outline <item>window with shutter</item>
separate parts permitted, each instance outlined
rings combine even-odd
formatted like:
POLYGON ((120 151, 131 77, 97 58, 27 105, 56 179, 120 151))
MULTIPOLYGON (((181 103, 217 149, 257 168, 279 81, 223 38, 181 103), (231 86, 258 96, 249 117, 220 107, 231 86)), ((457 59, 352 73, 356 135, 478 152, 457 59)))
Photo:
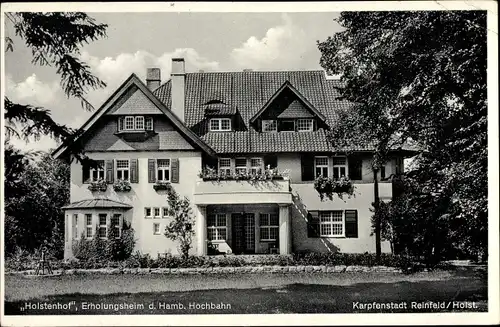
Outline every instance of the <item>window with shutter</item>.
POLYGON ((88 183, 90 183, 90 166, 86 165, 82 165, 82 182, 83 184, 88 183))
POLYGON ((138 183, 139 181, 139 176, 138 163, 138 159, 131 159, 130 162, 130 170, 131 168, 130 181, 132 183, 138 183))
POLYGON ((319 212, 317 211, 309 211, 307 219, 307 225, 308 237, 312 238, 316 238, 320 237, 320 225, 319 212))
POLYGON ((345 237, 350 238, 357 238, 358 236, 358 217, 357 210, 346 210, 345 213, 345 237))
POLYGON ((105 173, 106 180, 108 184, 112 184, 114 181, 114 161, 112 160, 106 160, 105 167, 106 165, 106 175, 105 173))
POLYGON ((175 158, 176 159, 171 159, 171 182, 174 183, 179 183, 179 159, 175 158))
POLYGON ((301 158, 301 163, 302 181, 310 181, 314 180, 314 156, 313 156, 309 154, 303 154, 301 158))
POLYGON ((350 179, 353 180, 362 180, 362 159, 358 157, 352 156, 354 157, 349 157, 348 162, 348 174, 350 179))
POLYGON ((156 160, 154 159, 148 159, 148 182, 151 183, 155 183, 156 181, 155 168, 155 164, 156 160))

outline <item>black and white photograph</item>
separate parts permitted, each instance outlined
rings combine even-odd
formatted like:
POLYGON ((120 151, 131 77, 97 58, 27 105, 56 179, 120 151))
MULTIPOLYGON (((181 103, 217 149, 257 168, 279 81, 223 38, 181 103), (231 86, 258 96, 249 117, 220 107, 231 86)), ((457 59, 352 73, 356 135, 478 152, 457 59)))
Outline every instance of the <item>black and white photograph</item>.
POLYGON ((495 1, 461 1, 243 3, 3 3, 1 10, 2 97, 1 282, 1 322, 2 326, 169 325, 214 325, 483 324, 500 323, 499 305, 498 114, 498 7, 495 1))

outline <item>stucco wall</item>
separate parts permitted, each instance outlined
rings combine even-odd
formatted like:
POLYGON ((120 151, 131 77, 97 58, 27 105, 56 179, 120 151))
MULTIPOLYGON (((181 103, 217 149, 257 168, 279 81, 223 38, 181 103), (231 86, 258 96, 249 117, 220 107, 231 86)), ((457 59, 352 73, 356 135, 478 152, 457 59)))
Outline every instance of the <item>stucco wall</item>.
MULTIPOLYGON (((298 153, 285 153, 283 154, 278 154, 278 167, 277 167, 279 171, 288 171, 292 183, 302 183, 301 160, 301 155, 298 153)), ((371 155, 366 154, 362 159, 362 182, 373 182, 372 162, 371 155)), ((387 161, 385 165, 386 177, 390 176, 392 174, 396 173, 396 159, 392 158, 387 161)), ((331 155, 329 158, 329 173, 331 177, 333 174, 333 160, 331 155)), ((379 172, 378 177, 380 181, 381 176, 379 172)), ((306 181, 306 183, 310 183, 310 181, 306 181)), ((311 156, 315 156, 312 153, 311 156)))
MULTIPOLYGON (((292 236, 292 250, 297 251, 308 250, 318 252, 340 251, 346 253, 354 253, 375 252, 375 236, 370 236, 371 230, 371 218, 372 214, 369 209, 374 198, 373 184, 355 184, 355 196, 350 198, 344 197, 343 199, 335 198, 331 201, 327 199, 321 201, 318 194, 314 188, 312 182, 307 184, 292 184, 292 190, 294 197, 294 203, 291 208, 292 236), (307 212, 311 210, 354 210, 358 210, 358 238, 332 238, 328 237, 314 238, 308 237, 307 230, 307 212)), ((380 196, 383 198, 390 198, 391 194, 391 184, 385 183, 380 183, 380 196)), ((388 242, 382 242, 382 252, 390 252, 390 246, 388 242)))
MULTIPOLYGON (((166 191, 155 191, 148 181, 148 159, 169 158, 179 158, 179 183, 171 183, 175 190, 182 196, 186 196, 193 202, 194 186, 197 180, 201 165, 201 152, 173 151, 171 152, 118 152, 86 153, 91 159, 138 159, 139 183, 131 183, 133 189, 129 192, 114 192, 112 185, 108 185, 108 189, 104 192, 92 192, 88 190, 88 184, 82 184, 82 178, 81 165, 75 161, 71 165, 71 181, 70 192, 71 202, 100 197, 122 202, 132 205, 132 209, 126 211, 124 217, 131 222, 137 240, 136 249, 144 253, 149 253, 155 257, 158 253, 164 253, 170 251, 174 254, 178 253, 176 245, 162 234, 169 219, 165 218, 145 218, 144 207, 163 207, 167 206, 166 191), (153 226, 156 222, 160 223, 161 235, 153 235, 153 226)), ((198 214, 197 207, 192 205, 194 218, 198 214)), ((192 252, 196 252, 196 244, 194 240, 192 252)))
POLYGON ((280 154, 276 157, 278 158, 277 163, 277 167, 279 171, 288 171, 290 178, 291 182, 295 181, 298 182, 302 180, 301 171, 301 158, 300 154, 296 153, 286 153, 284 154, 280 154))

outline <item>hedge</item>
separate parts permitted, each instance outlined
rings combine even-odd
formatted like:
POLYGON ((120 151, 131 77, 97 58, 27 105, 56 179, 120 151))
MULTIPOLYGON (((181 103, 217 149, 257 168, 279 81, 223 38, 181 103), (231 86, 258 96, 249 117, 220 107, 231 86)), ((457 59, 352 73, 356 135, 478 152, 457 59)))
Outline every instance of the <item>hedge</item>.
MULTIPOLYGON (((51 261, 51 265, 53 269, 86 269, 111 268, 177 268, 222 267, 261 266, 366 266, 383 266, 407 269, 415 266, 415 262, 408 258, 387 254, 382 254, 381 259, 377 264, 375 254, 368 253, 360 254, 334 253, 298 253, 288 256, 261 256, 251 257, 229 256, 191 256, 184 260, 179 256, 169 254, 155 259, 148 254, 143 254, 139 252, 135 252, 126 259, 121 261, 111 261, 104 258, 92 257, 85 260, 74 259, 66 261, 51 261)), ((31 258, 27 260, 19 260, 19 258, 6 258, 6 270, 27 270, 36 268, 36 260, 30 260, 31 258)))

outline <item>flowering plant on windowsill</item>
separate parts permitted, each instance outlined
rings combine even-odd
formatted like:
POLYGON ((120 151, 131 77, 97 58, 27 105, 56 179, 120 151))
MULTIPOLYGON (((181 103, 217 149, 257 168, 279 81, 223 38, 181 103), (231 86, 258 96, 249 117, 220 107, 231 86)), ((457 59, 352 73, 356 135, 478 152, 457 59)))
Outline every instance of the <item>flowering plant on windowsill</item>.
POLYGON ((98 179, 100 180, 90 182, 90 184, 88 187, 88 189, 92 192, 98 191, 103 192, 105 192, 107 189, 107 182, 103 179, 98 179))
POLYGON ((314 187, 318 192, 322 201, 326 195, 331 201, 333 199, 333 195, 337 194, 341 199, 343 194, 352 195, 354 192, 354 186, 351 180, 346 177, 342 177, 337 179, 324 177, 319 175, 314 182, 314 187))
POLYGON ((288 179, 288 172, 279 172, 277 168, 271 169, 269 165, 264 171, 260 171, 256 173, 252 173, 247 171, 244 172, 240 171, 232 172, 228 174, 224 172, 218 172, 215 168, 207 167, 197 175, 205 181, 235 180, 259 181, 274 180, 279 180, 288 179))
POLYGON ((164 181, 157 181, 153 186, 153 187, 155 191, 162 190, 167 190, 167 191, 171 189, 172 187, 170 182, 164 181))
POLYGON ((131 189, 132 188, 129 181, 127 180, 119 179, 114 183, 113 187, 116 192, 129 192, 131 189))

